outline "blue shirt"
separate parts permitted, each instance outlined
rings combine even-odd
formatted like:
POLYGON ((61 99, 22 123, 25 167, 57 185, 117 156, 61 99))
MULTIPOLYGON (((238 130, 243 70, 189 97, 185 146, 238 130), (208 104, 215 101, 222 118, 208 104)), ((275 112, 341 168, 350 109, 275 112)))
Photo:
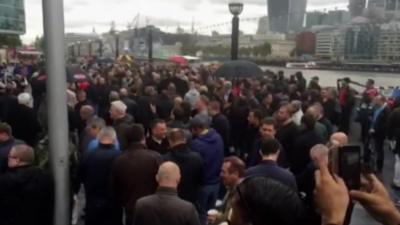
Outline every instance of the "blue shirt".
MULTIPOLYGON (((97 139, 95 139, 91 141, 88 146, 88 152, 94 151, 95 149, 99 147, 99 140, 97 139)), ((116 150, 120 152, 121 151, 120 149, 120 145, 117 139, 115 145, 116 150)))

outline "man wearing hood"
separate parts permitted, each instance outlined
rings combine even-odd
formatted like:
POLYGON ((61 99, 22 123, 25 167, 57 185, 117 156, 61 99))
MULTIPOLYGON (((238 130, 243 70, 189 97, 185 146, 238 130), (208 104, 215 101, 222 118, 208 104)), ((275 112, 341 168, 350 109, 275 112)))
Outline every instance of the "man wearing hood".
POLYGON ((195 117, 190 123, 190 129, 194 138, 191 144, 191 148, 194 151, 199 153, 203 160, 204 169, 203 176, 203 184, 201 188, 198 200, 198 204, 201 223, 205 225, 207 218, 207 211, 214 208, 219 192, 219 183, 221 168, 223 163, 224 149, 223 141, 220 135, 214 130, 209 128, 209 124, 207 120, 201 117, 195 117))

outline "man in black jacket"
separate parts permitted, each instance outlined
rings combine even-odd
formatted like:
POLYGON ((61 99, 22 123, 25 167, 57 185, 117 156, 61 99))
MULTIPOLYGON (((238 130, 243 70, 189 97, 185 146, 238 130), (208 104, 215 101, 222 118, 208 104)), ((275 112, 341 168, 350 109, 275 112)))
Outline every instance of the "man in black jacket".
POLYGON ((224 155, 227 156, 231 153, 229 152, 230 142, 230 126, 228 118, 223 114, 221 112, 221 104, 217 101, 212 101, 209 105, 209 113, 212 117, 211 127, 215 129, 220 135, 224 143, 224 155))
POLYGON ((118 206, 116 197, 112 195, 112 190, 110 184, 110 177, 113 163, 120 153, 116 148, 113 141, 116 139, 116 131, 111 127, 106 127, 99 132, 98 137, 100 143, 96 150, 86 152, 79 167, 78 174, 79 178, 78 181, 83 183, 85 188, 86 206, 85 225, 92 225, 100 224, 105 225, 122 225, 122 208, 118 206))
POLYGON ((33 166, 34 160, 34 150, 30 147, 26 145, 16 145, 11 150, 8 157, 8 163, 9 171, 6 173, 0 176, 0 205, 1 219, 0 224, 9 225, 21 225, 25 224, 40 225, 49 225, 53 224, 53 183, 51 177, 39 169, 33 166))
MULTIPOLYGON (((387 124, 390 112, 389 107, 388 109, 386 97, 380 95, 376 97, 375 96, 374 101, 375 108, 373 116, 371 127, 369 132, 375 143, 375 151, 377 154, 376 164, 378 172, 382 172, 384 161, 384 152, 383 147, 387 132, 387 128, 388 128, 387 124)), ((366 162, 369 162, 370 158, 370 150, 368 147, 367 149, 365 157, 366 162)))
POLYGON ((135 209, 136 213, 133 224, 138 225, 162 225, 166 224, 181 225, 200 225, 198 215, 194 206, 189 202, 182 200, 177 195, 177 188, 181 178, 179 167, 174 162, 165 162, 160 167, 156 176, 159 185, 156 194, 141 198, 137 201, 135 209))
POLYGON ((167 125, 165 121, 161 119, 155 119, 152 123, 150 129, 151 127, 151 132, 149 137, 146 140, 146 144, 148 148, 157 152, 163 155, 167 153, 168 151, 169 146, 167 136, 166 138, 167 132, 167 125))
POLYGON ((291 105, 289 104, 285 104, 281 106, 276 115, 276 119, 278 123, 278 127, 276 135, 276 137, 282 145, 284 149, 286 152, 287 160, 290 162, 294 161, 293 157, 293 153, 295 150, 294 142, 297 137, 298 133, 298 128, 296 124, 292 121, 293 111, 294 111, 291 105))
POLYGON ((33 108, 30 107, 31 99, 30 94, 26 93, 21 93, 18 97, 18 104, 16 107, 14 112, 8 116, 8 121, 10 125, 13 129, 13 135, 18 139, 22 140, 31 146, 35 147, 37 143, 39 138, 39 134, 41 131, 41 127, 39 123, 37 115, 33 108))
POLYGON ((181 129, 173 129, 168 133, 168 138, 170 146, 170 151, 163 157, 167 161, 171 161, 175 163, 179 166, 182 176, 181 181, 178 187, 178 196, 184 200, 191 202, 191 203, 196 204, 199 189, 202 183, 203 171, 203 161, 201 157, 198 153, 194 152, 188 147, 185 132, 181 129))

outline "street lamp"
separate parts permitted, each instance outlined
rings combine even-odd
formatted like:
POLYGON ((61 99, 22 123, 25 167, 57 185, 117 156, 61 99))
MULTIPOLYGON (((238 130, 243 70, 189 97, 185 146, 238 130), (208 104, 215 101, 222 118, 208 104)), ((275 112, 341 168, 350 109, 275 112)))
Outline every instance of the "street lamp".
POLYGON ((118 59, 119 55, 119 36, 118 32, 115 32, 115 58, 118 59))
POLYGON ((99 48, 98 52, 99 50, 99 56, 102 57, 103 55, 103 42, 104 40, 102 36, 100 36, 99 40, 98 38, 99 48))
POLYGON ((237 60, 238 58, 239 32, 239 18, 238 16, 242 13, 243 9, 243 3, 237 2, 233 2, 229 4, 229 9, 230 11, 233 16, 232 23, 232 28, 231 47, 231 60, 237 60))
POLYGON ((88 52, 90 58, 92 55, 92 42, 89 38, 88 43, 88 52))
POLYGON ((82 56, 81 55, 81 42, 79 41, 77 42, 78 46, 78 57, 82 56))
POLYGON ((152 63, 153 59, 153 31, 151 26, 148 26, 148 59, 149 63, 152 63))

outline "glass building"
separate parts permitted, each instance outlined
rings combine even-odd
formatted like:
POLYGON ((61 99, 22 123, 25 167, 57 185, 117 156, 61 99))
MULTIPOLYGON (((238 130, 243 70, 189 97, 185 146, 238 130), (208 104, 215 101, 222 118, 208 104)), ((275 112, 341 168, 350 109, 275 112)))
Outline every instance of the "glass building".
POLYGON ((25 22, 24 0, 0 0, 0 33, 15 34, 24 34, 26 29, 25 22))
POLYGON ((270 29, 272 32, 286 33, 290 31, 294 31, 301 30, 303 27, 304 18, 306 13, 307 0, 267 0, 270 29))

